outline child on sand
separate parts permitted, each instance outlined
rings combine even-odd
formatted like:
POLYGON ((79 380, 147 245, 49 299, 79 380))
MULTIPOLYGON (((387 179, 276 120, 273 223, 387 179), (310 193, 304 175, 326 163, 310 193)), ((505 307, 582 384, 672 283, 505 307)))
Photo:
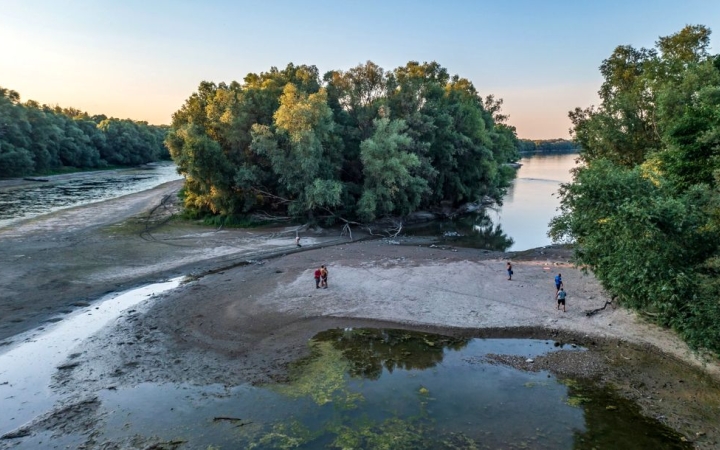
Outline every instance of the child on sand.
POLYGON ((320 288, 321 278, 322 273, 320 268, 317 268, 314 273, 315 282, 316 284, 316 288, 320 288))
POLYGON ((507 268, 508 280, 511 280, 512 278, 513 273, 512 266, 510 262, 507 262, 507 268))

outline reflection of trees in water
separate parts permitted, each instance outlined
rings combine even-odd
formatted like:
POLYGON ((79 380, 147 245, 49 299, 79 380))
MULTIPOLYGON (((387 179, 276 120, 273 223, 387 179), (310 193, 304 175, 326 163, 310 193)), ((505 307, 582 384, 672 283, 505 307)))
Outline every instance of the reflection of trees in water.
POLYGON ((490 217, 485 210, 476 214, 459 220, 460 224, 459 228, 464 228, 463 221, 466 220, 472 223, 468 225, 472 230, 472 239, 480 244, 477 248, 483 248, 491 250, 505 251, 514 244, 514 240, 503 232, 501 225, 495 225, 490 217))
POLYGON ((495 225, 485 209, 475 213, 466 215, 453 220, 434 222, 428 226, 416 228, 407 232, 412 235, 428 235, 437 236, 444 242, 463 247, 476 248, 500 251, 506 251, 514 244, 514 240, 503 232, 501 225, 495 225))
POLYGON ((378 379, 382 373, 383 367, 390 372, 397 368, 406 370, 431 368, 441 362, 446 348, 458 350, 466 346, 470 339, 466 338, 456 338, 432 334, 392 329, 375 329, 361 328, 359 329, 333 329, 319 333, 314 337, 315 341, 332 343, 333 347, 340 350, 350 365, 349 374, 352 376, 373 379, 378 379))
POLYGON ((583 408, 585 420, 585 430, 574 432, 573 450, 589 450, 599 448, 627 448, 669 450, 682 450, 694 448, 690 443, 681 441, 681 436, 657 420, 643 416, 638 405, 617 395, 611 389, 599 387, 591 382, 581 382, 566 380, 562 382, 568 385, 568 404, 583 408))

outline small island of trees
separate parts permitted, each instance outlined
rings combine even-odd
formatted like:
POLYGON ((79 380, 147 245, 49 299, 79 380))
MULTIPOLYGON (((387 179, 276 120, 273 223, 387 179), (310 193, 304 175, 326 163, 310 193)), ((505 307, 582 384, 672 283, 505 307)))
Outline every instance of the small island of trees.
POLYGON ((580 147, 576 142, 565 139, 554 139, 536 140, 520 139, 519 144, 519 153, 572 153, 580 151, 580 147))
POLYGON ((502 102, 491 95, 482 98, 468 79, 450 75, 440 64, 411 62, 390 72, 369 61, 347 71, 329 71, 321 78, 316 66, 288 64, 285 69, 247 75, 242 82, 220 83, 203 82, 173 116, 172 127, 166 142, 181 174, 185 175, 184 207, 196 217, 209 216, 231 219, 259 213, 277 219, 332 223, 341 219, 368 222, 387 217, 398 217, 445 202, 455 205, 488 197, 500 201, 514 171, 504 164, 518 159, 518 141, 514 127, 508 125, 500 110, 502 102))

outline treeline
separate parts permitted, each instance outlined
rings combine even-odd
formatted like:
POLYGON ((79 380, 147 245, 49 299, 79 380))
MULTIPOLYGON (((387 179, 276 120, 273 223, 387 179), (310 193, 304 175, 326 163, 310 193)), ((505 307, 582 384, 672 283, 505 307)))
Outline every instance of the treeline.
POLYGON ((345 71, 330 71, 321 78, 315 66, 289 64, 285 69, 247 75, 241 83, 203 83, 174 115, 167 144, 180 172, 186 176, 185 207, 194 214, 233 217, 260 211, 273 217, 332 222, 339 218, 368 221, 388 216, 401 216, 445 201, 457 204, 489 196, 499 200, 513 174, 503 163, 518 159, 516 129, 506 124, 500 109, 502 102, 491 96, 482 99, 470 81, 450 74, 436 62, 419 64, 415 61, 389 72, 370 62, 345 71))
POLYGON ((720 356, 720 56, 708 54, 710 30, 703 26, 687 26, 676 34, 659 38, 654 49, 619 46, 600 68, 604 81, 599 91, 601 103, 598 107, 578 108, 570 113, 574 128, 574 137, 581 147, 581 159, 586 163, 576 170, 573 183, 561 187, 562 215, 552 220, 551 235, 558 240, 575 240, 577 262, 589 266, 609 292, 623 304, 675 330, 695 348, 709 349, 720 356))
POLYGON ((0 177, 18 177, 27 175, 46 174, 65 168, 90 169, 111 166, 131 166, 158 160, 170 156, 163 143, 169 127, 149 125, 145 122, 109 118, 103 115, 90 116, 86 113, 72 108, 64 108, 41 105, 32 100, 22 103, 17 92, 0 87, 0 177))
POLYGON ((519 139, 519 151, 523 153, 532 153, 536 152, 545 153, 551 153, 556 152, 561 153, 578 152, 580 149, 578 144, 570 140, 562 139, 538 140, 533 140, 519 139))

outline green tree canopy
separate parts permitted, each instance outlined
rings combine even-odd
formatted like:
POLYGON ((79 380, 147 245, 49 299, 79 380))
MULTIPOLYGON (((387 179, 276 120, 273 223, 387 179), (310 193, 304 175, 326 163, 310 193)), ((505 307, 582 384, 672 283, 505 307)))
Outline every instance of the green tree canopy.
POLYGON ((660 37, 654 49, 637 49, 620 45, 600 67, 605 80, 600 90, 600 106, 570 112, 576 142, 580 145, 583 165, 576 169, 573 182, 561 188, 561 215, 552 220, 550 234, 554 239, 575 242, 577 261, 591 268, 607 290, 627 306, 640 310, 664 325, 674 327, 693 347, 710 349, 720 355, 720 184, 720 57, 708 54, 710 29, 695 24, 667 37, 660 37))
POLYGON ((0 87, 0 177, 17 177, 35 174, 44 174, 68 167, 80 169, 101 168, 110 165, 138 165, 170 156, 164 142, 168 128, 163 126, 151 126, 146 123, 96 116, 91 117, 86 113, 73 108, 50 107, 31 100, 22 104, 17 92, 0 87))
POLYGON ((503 123, 499 100, 490 111, 469 80, 450 75, 438 63, 411 63, 388 72, 370 61, 346 71, 330 71, 321 78, 315 66, 289 64, 285 69, 246 75, 242 83, 202 83, 173 117, 172 129, 166 142, 181 173, 187 175, 185 206, 196 213, 232 216, 258 211, 291 218, 335 220, 339 216, 370 221, 387 216, 400 216, 447 201, 455 204, 477 200, 486 195, 500 200, 513 173, 502 165, 518 158, 515 129, 503 123))

